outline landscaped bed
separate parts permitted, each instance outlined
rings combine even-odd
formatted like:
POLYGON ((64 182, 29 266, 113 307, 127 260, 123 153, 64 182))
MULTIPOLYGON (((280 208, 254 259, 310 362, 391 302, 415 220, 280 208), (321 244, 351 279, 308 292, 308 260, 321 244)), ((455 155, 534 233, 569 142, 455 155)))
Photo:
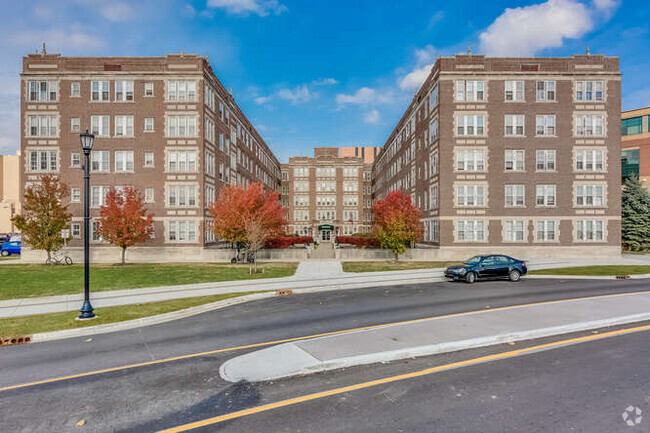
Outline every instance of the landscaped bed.
POLYGON ((600 265, 598 266, 588 266, 546 269, 529 271, 529 274, 534 275, 568 275, 591 276, 618 276, 629 275, 650 274, 650 266, 638 265, 600 265))
MULTIPOLYGON (((213 264, 197 263, 195 264, 132 264, 124 266, 114 265, 91 265, 91 292, 161 286, 267 278, 275 278, 294 275, 297 263, 258 263, 258 270, 263 269, 264 273, 250 274, 248 264, 213 264)), ((4 282, 0 286, 0 299, 9 299, 83 293, 83 265, 61 266, 50 266, 33 264, 2 264, 0 268, 0 279, 4 282)))
POLYGON ((417 269, 444 268, 450 266, 459 264, 459 262, 448 262, 442 261, 438 262, 432 261, 362 261, 358 262, 342 262, 342 267, 344 272, 365 272, 388 271, 410 270, 417 269))

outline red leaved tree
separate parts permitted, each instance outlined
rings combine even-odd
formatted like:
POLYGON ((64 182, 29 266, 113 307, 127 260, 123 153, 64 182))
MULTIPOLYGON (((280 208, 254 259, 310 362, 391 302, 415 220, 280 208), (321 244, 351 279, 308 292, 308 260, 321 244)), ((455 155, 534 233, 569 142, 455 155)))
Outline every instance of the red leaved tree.
POLYGON ((278 192, 265 190, 262 183, 255 183, 246 188, 239 186, 225 186, 220 191, 218 200, 210 205, 209 211, 214 220, 213 229, 218 238, 230 241, 243 243, 248 251, 254 254, 265 245, 267 241, 282 234, 286 224, 285 213, 281 206, 278 192))
POLYGON ((121 264, 125 265, 125 254, 128 247, 148 241, 153 230, 153 215, 146 210, 143 198, 139 191, 131 187, 127 187, 122 190, 110 189, 106 196, 106 204, 100 208, 99 233, 104 239, 122 249, 121 264))
POLYGON ((379 200, 373 204, 374 221, 373 230, 374 237, 379 241, 382 247, 392 250, 395 256, 395 260, 398 260, 398 255, 404 253, 409 244, 421 240, 423 233, 423 227, 420 221, 421 211, 412 204, 410 196, 405 195, 402 190, 397 190, 389 193, 384 200, 379 200))

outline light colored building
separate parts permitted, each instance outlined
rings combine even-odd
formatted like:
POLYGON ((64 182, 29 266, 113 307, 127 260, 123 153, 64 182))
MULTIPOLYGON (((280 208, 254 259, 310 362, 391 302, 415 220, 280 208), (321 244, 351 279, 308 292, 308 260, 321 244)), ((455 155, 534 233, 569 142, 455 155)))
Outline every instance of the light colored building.
POLYGON ((21 198, 20 189, 20 151, 15 155, 0 155, 0 233, 11 233, 16 231, 14 226, 11 220, 15 215, 20 213, 20 202, 21 198))
POLYGON ((622 151, 621 160, 623 181, 627 178, 633 176, 639 179, 645 188, 650 188, 650 107, 646 107, 622 112, 621 145, 622 151))

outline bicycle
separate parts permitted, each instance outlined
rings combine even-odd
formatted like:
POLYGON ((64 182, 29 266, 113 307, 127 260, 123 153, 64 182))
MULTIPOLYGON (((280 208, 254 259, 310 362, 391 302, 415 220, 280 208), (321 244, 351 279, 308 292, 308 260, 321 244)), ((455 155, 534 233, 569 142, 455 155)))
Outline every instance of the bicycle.
POLYGON ((72 265, 73 263, 72 259, 67 254, 61 255, 54 253, 50 258, 46 259, 45 265, 72 265))

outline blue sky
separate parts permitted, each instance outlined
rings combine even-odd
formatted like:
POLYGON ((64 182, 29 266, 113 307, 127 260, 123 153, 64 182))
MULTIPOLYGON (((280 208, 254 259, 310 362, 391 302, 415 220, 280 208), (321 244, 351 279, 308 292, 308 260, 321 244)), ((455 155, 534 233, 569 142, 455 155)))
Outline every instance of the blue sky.
POLYGON ((22 56, 47 43, 48 51, 69 55, 126 55, 157 56, 172 52, 207 54, 222 83, 232 88, 237 101, 282 162, 292 155, 311 155, 314 146, 356 145, 382 145, 403 112, 436 55, 447 56, 466 51, 469 44, 474 54, 562 56, 585 52, 588 43, 592 53, 620 56, 623 75, 623 109, 650 105, 650 9, 648 1, 636 0, 461 1, 445 2, 357 0, 353 1, 269 0, 146 0, 140 1, 108 0, 0 1, 5 20, 0 28, 0 153, 13 153, 19 146, 19 77, 22 56))

